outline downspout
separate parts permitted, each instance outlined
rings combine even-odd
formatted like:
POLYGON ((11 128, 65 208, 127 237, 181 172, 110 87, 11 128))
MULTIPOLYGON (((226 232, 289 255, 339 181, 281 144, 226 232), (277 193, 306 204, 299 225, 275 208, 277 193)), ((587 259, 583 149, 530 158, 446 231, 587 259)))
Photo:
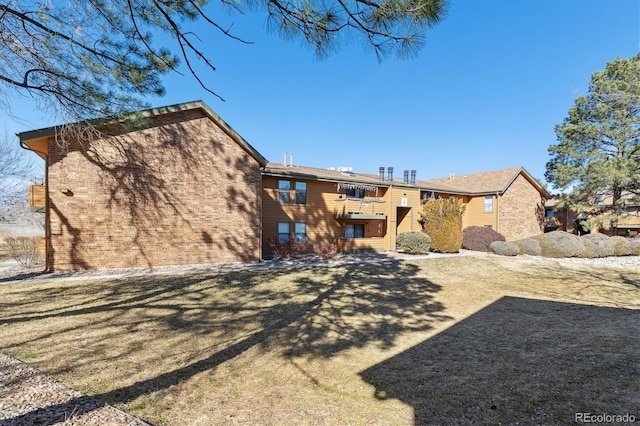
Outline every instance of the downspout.
POLYGON ((496 232, 500 233, 500 210, 499 195, 499 191, 497 191, 496 194, 496 232))

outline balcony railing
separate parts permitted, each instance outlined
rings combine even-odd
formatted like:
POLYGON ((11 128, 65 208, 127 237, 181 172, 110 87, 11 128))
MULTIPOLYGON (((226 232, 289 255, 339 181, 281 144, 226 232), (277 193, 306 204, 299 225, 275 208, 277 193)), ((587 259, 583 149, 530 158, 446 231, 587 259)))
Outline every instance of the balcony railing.
POLYGON ((43 212, 45 208, 46 202, 46 187, 43 185, 30 185, 29 192, 29 203, 32 211, 37 212, 43 212))
POLYGON ((350 219, 373 220, 386 220, 385 205, 385 201, 375 198, 340 198, 335 201, 339 201, 343 205, 336 211, 335 215, 336 219, 350 219))

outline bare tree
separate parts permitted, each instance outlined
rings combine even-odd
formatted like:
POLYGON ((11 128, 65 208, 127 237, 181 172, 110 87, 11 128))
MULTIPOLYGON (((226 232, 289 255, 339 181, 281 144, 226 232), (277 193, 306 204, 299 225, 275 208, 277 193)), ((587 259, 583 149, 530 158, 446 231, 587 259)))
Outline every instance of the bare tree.
MULTIPOLYGON (((13 90, 33 97, 41 108, 50 110, 66 122, 127 113, 144 107, 143 96, 165 94, 161 76, 172 71, 177 72, 181 61, 204 89, 215 95, 220 96, 205 84, 194 68, 196 62, 202 63, 211 71, 215 70, 212 60, 204 53, 200 37, 187 26, 194 21, 203 21, 224 37, 230 37, 242 43, 248 43, 231 32, 232 22, 224 25, 213 19, 209 0, 69 0, 65 1, 35 0, 0 0, 0 102, 9 107, 8 93, 13 90), (155 43, 154 36, 172 39, 177 53, 155 43)), ((411 56, 419 49, 424 31, 439 22, 445 12, 446 0, 251 0, 237 1, 221 0, 222 7, 238 11, 248 8, 265 10, 272 28, 286 38, 300 38, 314 49, 319 56, 324 56, 354 35, 363 39, 380 58, 393 52, 400 56, 411 56)))
POLYGON ((20 148, 17 141, 12 142, 6 134, 0 138, 0 211, 5 211, 22 203, 27 197, 26 190, 28 182, 37 176, 37 170, 28 157, 28 152, 20 148))

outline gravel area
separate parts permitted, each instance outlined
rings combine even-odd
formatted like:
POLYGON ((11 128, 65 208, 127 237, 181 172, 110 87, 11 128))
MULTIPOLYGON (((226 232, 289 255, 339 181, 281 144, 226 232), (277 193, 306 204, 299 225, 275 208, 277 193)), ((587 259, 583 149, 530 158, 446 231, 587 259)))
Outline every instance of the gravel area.
POLYGON ((226 272, 238 270, 256 270, 290 268, 327 264, 336 265, 352 263, 381 262, 404 258, 435 258, 449 256, 484 255, 488 254, 466 250, 462 250, 458 253, 452 254, 431 253, 423 255, 406 255, 394 252, 363 254, 340 254, 329 260, 323 260, 313 255, 304 255, 292 260, 272 260, 257 262, 247 262, 216 264, 203 264, 133 268, 123 269, 107 269, 44 273, 42 265, 27 269, 22 267, 12 260, 0 262, 0 284, 14 284, 18 282, 27 282, 61 280, 112 279, 146 276, 176 275, 219 272, 226 272))
MULTIPOLYGON (((135 426, 148 424, 98 400, 68 388, 54 379, 19 361, 0 353, 0 426, 37 425, 109 425, 113 426, 130 425, 135 426)), ((377 254, 364 256, 341 255, 331 260, 321 260, 311 257, 287 261, 269 261, 254 263, 173 266, 167 267, 43 273, 42 266, 26 270, 13 261, 0 262, 0 284, 10 284, 58 280, 110 279, 155 275, 174 275, 231 271, 236 270, 281 268, 323 264, 339 264, 359 262, 380 262, 406 258, 435 258, 449 256, 497 256, 493 254, 463 250, 459 253, 446 255, 433 253, 422 256, 409 256, 398 253, 377 254)), ((535 256, 517 256, 519 261, 550 261, 558 264, 571 263, 621 267, 640 267, 640 256, 591 259, 565 258, 561 259, 551 259, 535 256)))
POLYGON ((72 425, 144 426, 148 424, 124 412, 95 399, 68 388, 56 380, 44 374, 22 362, 0 353, 0 426, 72 425))

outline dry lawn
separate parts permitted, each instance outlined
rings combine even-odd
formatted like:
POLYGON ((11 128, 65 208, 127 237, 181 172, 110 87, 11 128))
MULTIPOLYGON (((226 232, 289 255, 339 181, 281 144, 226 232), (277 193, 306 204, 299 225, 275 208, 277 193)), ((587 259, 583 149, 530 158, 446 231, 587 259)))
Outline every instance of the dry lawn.
POLYGON ((99 398, 155 425, 261 424, 266 425, 572 424, 576 412, 640 415, 640 267, 610 268, 481 255, 405 261, 176 277, 152 277, 124 280, 64 281, 0 286, 0 351, 24 361, 61 380, 66 385, 99 398))

